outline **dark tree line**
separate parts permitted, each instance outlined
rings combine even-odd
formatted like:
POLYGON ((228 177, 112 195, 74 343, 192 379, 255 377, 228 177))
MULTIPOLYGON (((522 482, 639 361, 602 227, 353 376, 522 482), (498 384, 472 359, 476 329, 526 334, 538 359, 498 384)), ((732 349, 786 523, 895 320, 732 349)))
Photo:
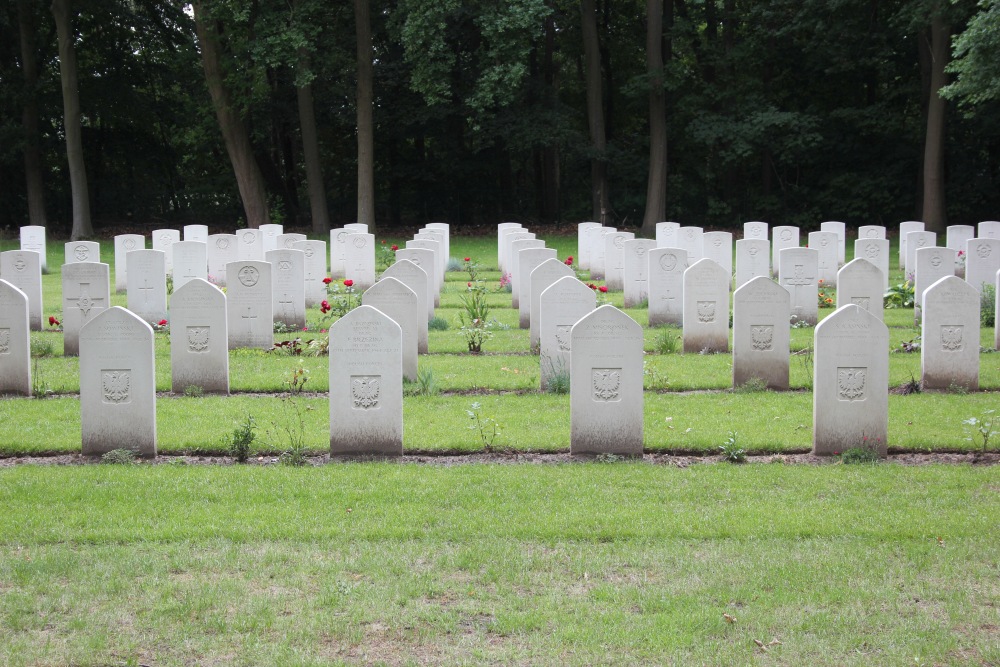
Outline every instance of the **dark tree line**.
POLYGON ((39 223, 80 238, 111 224, 161 225, 198 220, 229 226, 274 221, 321 230, 358 219, 383 228, 437 219, 467 226, 513 219, 542 224, 590 219, 649 232, 658 220, 727 228, 754 219, 811 227, 831 218, 857 225, 922 219, 933 228, 1000 217, 1000 66, 997 58, 1000 0, 955 0, 355 0, 350 4, 309 0, 199 0, 191 4, 153 0, 13 0, 0 9, 0 228, 39 223))

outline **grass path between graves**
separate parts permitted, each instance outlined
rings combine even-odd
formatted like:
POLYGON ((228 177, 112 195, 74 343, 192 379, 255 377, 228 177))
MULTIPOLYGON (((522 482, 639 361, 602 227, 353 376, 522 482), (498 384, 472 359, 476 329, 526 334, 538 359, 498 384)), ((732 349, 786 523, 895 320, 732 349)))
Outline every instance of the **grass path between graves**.
POLYGON ((693 466, 687 469, 626 463, 549 466, 427 466, 367 463, 308 468, 113 466, 46 468, 23 466, 0 472, 0 665, 331 665, 486 664, 525 665, 997 665, 1000 655, 1000 468, 865 466, 693 466))

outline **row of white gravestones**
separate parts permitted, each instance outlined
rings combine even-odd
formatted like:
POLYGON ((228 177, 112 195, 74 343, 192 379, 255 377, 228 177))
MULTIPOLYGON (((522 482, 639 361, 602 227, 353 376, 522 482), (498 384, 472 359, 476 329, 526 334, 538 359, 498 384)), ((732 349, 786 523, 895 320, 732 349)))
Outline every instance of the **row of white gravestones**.
POLYGON ((789 388, 790 330, 788 326, 790 314, 790 295, 786 289, 764 276, 758 276, 738 288, 733 295, 733 386, 738 387, 755 379, 764 382, 769 389, 784 390, 789 388))
POLYGON ((29 315, 29 300, 26 294, 10 282, 0 278, 0 394, 17 394, 30 396, 32 391, 29 315))
POLYGON ((109 267, 107 264, 91 262, 63 264, 61 275, 62 281, 62 299, 64 356, 77 356, 79 352, 79 335, 82 327, 95 318, 102 312, 111 307, 109 267))
MULTIPOLYGON (((573 325, 596 308, 596 293, 573 275, 562 275, 540 292, 538 303, 538 337, 537 341, 540 358, 540 383, 543 390, 548 389, 555 382, 567 382, 570 376, 571 342, 571 332, 573 325)), ((546 262, 533 273, 532 280, 546 267, 546 262)))
POLYGON ((170 336, 172 392, 183 393, 188 386, 196 386, 206 393, 229 394, 229 372, 228 303, 227 296, 219 288, 203 279, 193 279, 174 292, 171 298, 171 315, 170 336))
POLYGON ((696 262, 684 271, 683 280, 683 349, 685 353, 728 352, 730 276, 720 265, 710 259, 703 259, 696 262))
POLYGON ((980 341, 980 294, 974 287, 953 274, 941 278, 925 290, 922 301, 921 370, 921 384, 924 389, 946 389, 956 386, 971 390, 978 389, 980 341))
POLYGON ((943 277, 956 275, 956 251, 946 248, 932 246, 917 249, 914 255, 914 315, 915 325, 921 322, 922 299, 926 289, 943 277))
POLYGON ((17 250, 0 252, 0 278, 21 290, 28 297, 29 325, 31 330, 38 331, 42 330, 42 314, 43 302, 42 298, 41 257, 37 251, 17 250))
POLYGON ((340 228, 335 228, 330 231, 330 241, 329 245, 330 259, 330 274, 333 279, 343 279, 347 277, 346 268, 347 238, 349 234, 356 233, 368 233, 367 225, 360 223, 352 223, 340 228))
POLYGON ((427 272, 412 261, 397 256, 397 260, 384 271, 379 282, 376 287, 385 279, 393 278, 415 294, 415 311, 411 317, 414 321, 416 329, 416 348, 417 354, 426 354, 428 350, 428 321, 433 318, 433 298, 429 292, 429 282, 427 272))
POLYGON ((624 242, 624 290, 623 298, 625 307, 635 307, 649 298, 649 253, 656 249, 655 241, 648 239, 635 239, 624 242))
POLYGON ((648 270, 648 310, 649 326, 656 326, 664 324, 683 325, 683 275, 688 266, 688 255, 686 250, 670 247, 661 247, 649 251, 648 270))
POLYGON ((982 294, 983 285, 992 284, 996 271, 1000 269, 1000 238, 991 238, 983 237, 970 239, 966 243, 965 263, 965 280, 982 294))
POLYGON ((543 261, 531 272, 529 280, 529 312, 528 316, 529 324, 529 344, 531 350, 538 350, 541 354, 541 341, 542 337, 541 320, 545 310, 542 301, 542 296, 548 288, 565 278, 571 277, 596 299, 591 289, 576 279, 575 273, 571 267, 554 257, 549 257, 543 261))
MULTIPOLYGON (((433 319, 435 306, 439 304, 440 283, 434 268, 434 251, 424 248, 399 248, 395 253, 396 263, 409 262, 422 272, 425 277, 426 285, 426 297, 427 321, 433 319)), ((392 276, 402 280, 408 285, 410 284, 399 275, 391 272, 392 276)), ((396 269, 405 271, 407 269, 396 269)))

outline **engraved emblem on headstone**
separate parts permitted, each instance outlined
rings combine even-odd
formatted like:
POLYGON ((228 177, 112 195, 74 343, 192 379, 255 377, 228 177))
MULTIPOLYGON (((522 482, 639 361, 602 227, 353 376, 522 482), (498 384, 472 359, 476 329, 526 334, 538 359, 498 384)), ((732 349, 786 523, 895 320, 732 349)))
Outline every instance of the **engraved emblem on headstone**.
POLYGON ((927 241, 926 237, 920 235, 917 239, 917 245, 918 247, 922 247, 926 246, 927 242, 927 241))
POLYGON ((308 258, 312 258, 314 255, 314 250, 312 246, 307 246, 304 251, 305 256, 308 258))
POLYGON ((750 236, 755 238, 760 237, 762 229, 758 227, 751 227, 749 231, 750 232, 750 236))
POLYGON ((989 244, 984 243, 977 246, 977 254, 982 258, 990 257, 991 252, 991 248, 989 244))
POLYGON ((224 250, 228 249, 230 243, 229 239, 224 237, 216 238, 216 245, 219 250, 224 250))
POLYGON ((10 354, 10 328, 0 328, 0 354, 10 354))
POLYGON ((210 328, 206 326, 187 326, 188 351, 195 353, 199 353, 208 352, 210 328))
POLYGON ((695 237, 695 230, 691 229, 687 230, 686 231, 686 235, 688 240, 693 240, 695 237))
POLYGON ((337 240, 340 244, 345 242, 345 238, 348 232, 345 230, 343 230, 337 233, 337 240))
POLYGON ((359 236, 354 239, 354 243, 355 247, 359 249, 365 247, 367 240, 364 236, 359 236))
POLYGON ((288 260, 282 260, 278 262, 278 269, 282 271, 287 271, 291 269, 291 262, 288 260))
POLYGON ((838 369, 838 396, 840 400, 849 401, 864 400, 866 392, 866 384, 867 368, 847 367, 842 367, 838 369))
POLYGON ((759 250, 760 249, 756 246, 750 246, 747 251, 750 256, 754 257, 758 254, 759 250))
POLYGON ((238 273, 238 279, 244 286, 251 287, 257 284, 259 277, 259 272, 254 266, 244 266, 238 273))
POLYGON ((241 233, 241 239, 245 244, 249 245, 254 243, 256 239, 256 234, 254 231, 248 230, 241 233))
POLYGON ((712 323, 715 321, 716 311, 716 301, 697 301, 697 310, 699 322, 704 323, 712 323))
POLYGON ((284 244, 285 248, 290 249, 292 249, 293 244, 297 241, 295 237, 285 238, 284 244))
POLYGON ((572 325, 557 325, 555 335, 559 350, 562 351, 571 351, 571 333, 572 325))
POLYGON ((942 257, 939 255, 935 255, 931 257, 930 262, 931 265, 936 268, 942 264, 942 257))
POLYGON ((621 236, 615 236, 613 240, 614 246, 618 249, 622 249, 625 238, 621 236))
POLYGON ((123 247, 128 251, 134 250, 136 246, 136 240, 129 238, 123 241, 123 247))
POLYGON ((869 259, 877 259, 879 255, 879 246, 872 244, 867 246, 865 253, 869 259))
POLYGON ((868 229, 866 233, 868 238, 878 238, 878 231, 875 229, 868 229))
POLYGON ((76 298, 67 298, 67 301, 76 301, 76 304, 85 319, 88 315, 90 310, 99 302, 103 302, 104 298, 92 298, 89 294, 89 283, 80 283, 80 296, 76 298))
POLYGON ((751 334, 752 348, 757 351, 771 351, 773 344, 773 337, 774 329, 773 325, 753 325, 751 328, 751 334))
POLYGON ((353 404, 354 408, 366 410, 378 407, 380 387, 380 380, 381 376, 351 376, 351 388, 353 404))
POLYGON ((20 272, 24 270, 27 265, 23 257, 19 256, 15 259, 14 268, 20 272))
POLYGON ((677 255, 670 253, 661 256, 660 261, 661 268, 666 271, 673 271, 677 265, 677 255))
POLYGON ((785 242, 791 241, 792 237, 792 231, 786 229, 781 231, 781 240, 785 242))
POLYGON ((716 248, 720 248, 723 242, 723 240, 722 239, 717 237, 718 238, 713 239, 713 244, 716 248))
POLYGON ((126 369, 110 369, 106 370, 102 370, 102 381, 103 399, 104 403, 119 404, 128 403, 130 395, 130 370, 126 369))
POLYGON ((75 246, 74 255, 78 261, 85 261, 89 255, 89 251, 87 247, 83 245, 75 246))
POLYGON ((171 237, 169 234, 163 233, 159 238, 162 244, 166 245, 170 245, 171 243, 171 237))
POLYGON ((963 325, 942 325, 941 332, 942 349, 946 351, 960 351, 963 347, 963 325))
POLYGON ((621 368, 592 368, 593 389, 593 393, 595 400, 603 402, 620 401, 621 368))
POLYGON ((825 237, 822 237, 820 241, 820 245, 825 248, 829 245, 829 239, 825 237))
POLYGON ((851 299, 851 303, 860 307, 865 310, 870 310, 870 297, 858 296, 852 296, 851 299))

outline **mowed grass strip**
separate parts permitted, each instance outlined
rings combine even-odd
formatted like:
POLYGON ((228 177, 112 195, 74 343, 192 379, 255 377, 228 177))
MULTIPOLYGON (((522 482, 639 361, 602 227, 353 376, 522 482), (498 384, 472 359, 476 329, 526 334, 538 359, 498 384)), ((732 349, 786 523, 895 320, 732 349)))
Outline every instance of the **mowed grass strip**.
POLYGON ((14 468, 0 471, 0 633, 3 664, 474 664, 779 664, 783 665, 994 664, 1000 657, 997 633, 1000 473, 997 468, 862 466, 694 466, 685 470, 628 463, 548 466, 426 466, 366 463, 313 468, 173 467, 14 468))

